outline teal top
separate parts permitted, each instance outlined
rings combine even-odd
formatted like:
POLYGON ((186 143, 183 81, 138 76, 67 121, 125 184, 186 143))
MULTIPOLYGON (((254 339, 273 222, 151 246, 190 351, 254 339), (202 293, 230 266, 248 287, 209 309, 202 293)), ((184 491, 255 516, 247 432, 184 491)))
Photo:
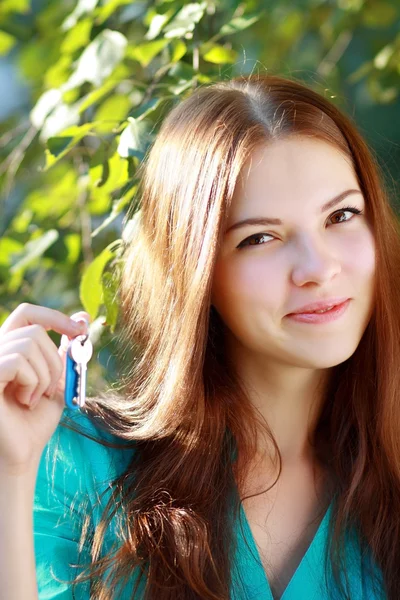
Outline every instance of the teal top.
MULTIPOLYGON (((59 425, 43 452, 38 472, 34 502, 34 538, 39 596, 39 600, 90 600, 89 584, 79 584, 73 593, 72 586, 61 581, 73 578, 78 573, 69 565, 90 562, 90 551, 85 547, 79 556, 78 548, 84 515, 90 514, 92 528, 98 524, 109 496, 109 492, 99 501, 99 494, 108 488, 108 483, 127 468, 133 450, 108 448, 59 425)), ((338 600, 342 598, 334 585, 329 561, 325 580, 324 562, 328 539, 328 527, 333 507, 331 503, 311 543, 282 595, 280 600, 338 600)), ((234 529, 236 547, 232 575, 231 600, 274 600, 245 512, 242 507, 234 529)), ((373 587, 374 579, 367 569, 366 558, 362 555, 355 535, 348 534, 346 545, 346 562, 350 588, 350 600, 385 600, 383 593, 373 587)), ((96 438, 122 442, 103 432, 93 425, 86 415, 66 409, 64 413, 96 438)), ((107 531, 101 556, 109 551, 114 541, 112 530, 113 525, 107 531)), ((131 599, 132 587, 125 587, 116 597, 121 600, 131 599)), ((144 582, 135 596, 138 600, 143 597, 144 582)), ((381 581, 381 571, 372 563, 377 578, 381 581)), ((130 585, 134 583, 136 576, 134 571, 130 585)))

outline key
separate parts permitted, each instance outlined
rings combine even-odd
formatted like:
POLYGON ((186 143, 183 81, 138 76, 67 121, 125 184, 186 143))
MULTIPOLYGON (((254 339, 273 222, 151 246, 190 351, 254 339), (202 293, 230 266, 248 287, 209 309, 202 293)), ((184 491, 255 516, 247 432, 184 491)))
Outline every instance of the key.
POLYGON ((86 386, 87 364, 92 356, 93 352, 93 346, 87 335, 80 335, 69 342, 67 353, 65 396, 65 402, 68 407, 72 409, 79 409, 83 407, 85 403, 86 393, 86 386))
POLYGON ((93 350, 92 344, 88 338, 84 341, 80 341, 80 336, 76 338, 71 346, 71 353, 73 358, 77 364, 78 368, 78 403, 80 408, 82 408, 85 402, 86 394, 86 386, 87 364, 92 356, 93 350))
POLYGON ((86 391, 86 386, 87 364, 92 356, 93 350, 92 344, 86 336, 79 336, 74 339, 71 345, 71 354, 78 367, 78 404, 81 409, 85 403, 86 391), (82 337, 87 339, 84 342, 82 337))

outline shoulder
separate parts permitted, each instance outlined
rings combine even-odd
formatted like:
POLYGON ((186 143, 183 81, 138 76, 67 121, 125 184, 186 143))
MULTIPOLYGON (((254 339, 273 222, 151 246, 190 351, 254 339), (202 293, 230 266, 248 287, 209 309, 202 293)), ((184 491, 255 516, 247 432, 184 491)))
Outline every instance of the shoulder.
POLYGON ((105 431, 97 425, 93 417, 79 410, 75 411, 65 408, 59 423, 51 438, 44 448, 39 466, 37 487, 43 494, 46 487, 49 490, 60 489, 64 490, 65 495, 89 493, 89 497, 96 497, 103 488, 109 487, 110 482, 126 471, 135 451, 131 448, 116 448, 108 447, 105 443, 114 443, 121 446, 128 443, 124 440, 105 431))

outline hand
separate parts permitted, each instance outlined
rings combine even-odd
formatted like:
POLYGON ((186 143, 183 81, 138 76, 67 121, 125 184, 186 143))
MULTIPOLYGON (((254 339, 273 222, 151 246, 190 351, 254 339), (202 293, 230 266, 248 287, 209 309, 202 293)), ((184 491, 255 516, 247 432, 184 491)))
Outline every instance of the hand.
POLYGON ((0 475, 24 475, 37 469, 45 446, 53 434, 61 418, 64 407, 64 398, 66 355, 65 341, 87 332, 87 325, 90 321, 90 316, 84 311, 76 313, 70 317, 56 310, 23 302, 11 313, 0 328, 0 475), (52 330, 63 334, 61 345, 57 347, 46 332, 52 330), (80 321, 77 326, 78 319, 86 319, 87 323, 80 321))

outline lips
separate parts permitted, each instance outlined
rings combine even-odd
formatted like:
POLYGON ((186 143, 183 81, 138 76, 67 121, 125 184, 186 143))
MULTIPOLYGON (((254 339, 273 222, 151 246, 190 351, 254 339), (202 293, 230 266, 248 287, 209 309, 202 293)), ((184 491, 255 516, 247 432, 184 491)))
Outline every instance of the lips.
POLYGON ((308 304, 301 307, 290 313, 288 315, 297 314, 312 314, 322 310, 326 311, 333 307, 338 306, 342 304, 349 299, 345 297, 338 298, 337 296, 333 298, 327 299, 323 301, 319 301, 308 304))

